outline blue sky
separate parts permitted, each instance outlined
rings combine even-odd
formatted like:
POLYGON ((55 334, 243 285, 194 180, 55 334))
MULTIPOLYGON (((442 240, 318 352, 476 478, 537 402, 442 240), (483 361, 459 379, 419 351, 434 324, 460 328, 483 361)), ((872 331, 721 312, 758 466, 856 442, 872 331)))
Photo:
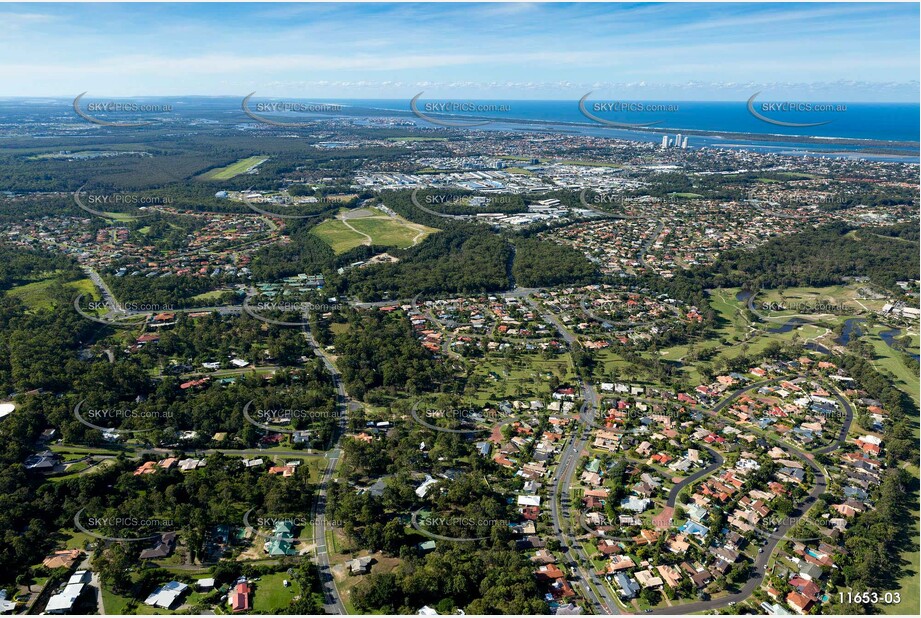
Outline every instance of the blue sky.
POLYGON ((919 4, 674 4, 280 4, 0 4, 0 96, 73 96, 87 90, 91 96, 247 95, 311 98, 408 98, 425 89, 427 96, 508 99, 573 99, 593 89, 599 96, 678 100, 743 100, 759 89, 777 97, 847 101, 919 101, 919 4))

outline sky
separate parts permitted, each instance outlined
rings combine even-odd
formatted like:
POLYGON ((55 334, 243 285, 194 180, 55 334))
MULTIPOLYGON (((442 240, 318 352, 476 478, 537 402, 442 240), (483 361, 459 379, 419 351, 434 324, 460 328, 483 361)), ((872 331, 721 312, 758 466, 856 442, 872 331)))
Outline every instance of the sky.
POLYGON ((918 3, 752 4, 615 3, 609 4, 449 4, 397 3, 375 4, 0 4, 0 96, 72 97, 87 90, 92 97, 208 95, 284 97, 314 99, 410 98, 422 90, 431 96, 483 99, 572 99, 588 92, 634 100, 744 100, 758 90, 797 100, 918 102, 919 96, 919 7, 918 3))

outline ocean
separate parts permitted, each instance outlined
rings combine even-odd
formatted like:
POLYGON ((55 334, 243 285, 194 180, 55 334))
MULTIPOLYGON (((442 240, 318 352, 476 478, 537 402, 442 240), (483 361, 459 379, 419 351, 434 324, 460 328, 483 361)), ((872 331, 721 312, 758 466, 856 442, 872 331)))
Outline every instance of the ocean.
MULTIPOLYGON (((781 154, 832 156, 913 162, 918 162, 921 106, 916 103, 826 103, 821 111, 801 111, 774 107, 768 99, 753 102, 754 111, 769 119, 787 123, 825 123, 818 126, 800 127, 783 126, 760 119, 750 112, 746 102, 659 101, 625 102, 589 98, 585 103, 586 110, 601 120, 633 124, 655 123, 641 130, 611 126, 588 117, 580 111, 579 100, 567 101, 422 99, 417 102, 417 109, 429 118, 462 122, 489 119, 490 123, 475 127, 479 130, 521 130, 606 136, 650 142, 661 142, 662 134, 687 136, 689 148, 712 147, 742 149, 781 154), (474 108, 474 111, 440 112, 437 104, 445 102, 474 108), (595 106, 604 103, 618 103, 612 112, 595 106)), ((409 100, 362 99, 338 101, 351 107, 412 116, 409 100)))
MULTIPOLYGON (((759 118, 749 110, 747 102, 671 101, 619 101, 589 97, 583 105, 593 119, 582 113, 579 100, 481 100, 437 99, 434 92, 424 94, 416 103, 417 110, 434 122, 428 122, 412 112, 409 99, 351 99, 261 98, 257 100, 290 103, 324 103, 344 106, 334 116, 366 117, 399 116, 423 127, 438 127, 439 120, 457 123, 479 122, 475 130, 588 135, 661 144, 664 133, 674 140, 677 133, 688 138, 688 148, 715 147, 799 156, 841 157, 918 163, 921 107, 918 103, 852 103, 828 102, 823 110, 801 111, 781 108, 767 98, 755 100, 752 105, 759 118), (604 122, 648 124, 644 129, 608 125, 604 122), (786 126, 774 123, 824 123, 816 126, 786 126), (440 105, 450 104, 447 114, 440 105)), ((240 122, 248 122, 241 110, 242 97, 193 97, 142 97, 134 100, 168 102, 174 105, 176 113, 193 117, 216 115, 223 120, 239 118, 240 122)), ((26 111, 34 115, 44 106, 53 112, 69 115, 72 101, 58 99, 30 100, 0 100, 0 118, 16 119, 26 111)), ((281 121, 294 121, 330 117, 329 113, 282 112, 262 114, 281 121)))
MULTIPOLYGON (((820 126, 795 128, 776 125, 758 119, 749 112, 746 102, 660 101, 646 101, 629 103, 662 108, 667 111, 646 110, 594 111, 595 103, 622 103, 618 101, 590 98, 584 103, 589 112, 605 120, 630 124, 657 122, 652 128, 674 132, 681 129, 710 132, 764 134, 905 142, 918 142, 921 129, 919 122, 920 105, 916 103, 826 103, 837 108, 830 111, 761 111, 761 103, 770 103, 768 99, 754 101, 756 111, 773 120, 798 123, 828 122, 820 126)), ((434 111, 428 112, 422 107, 427 103, 462 103, 490 108, 507 108, 509 111, 451 112, 455 116, 475 118, 487 117, 506 121, 515 120, 568 123, 595 123, 580 112, 578 100, 569 101, 491 100, 422 99, 418 103, 419 110, 437 117, 445 116, 434 111)), ((402 112, 409 112, 409 101, 365 99, 342 102, 350 105, 402 112)))

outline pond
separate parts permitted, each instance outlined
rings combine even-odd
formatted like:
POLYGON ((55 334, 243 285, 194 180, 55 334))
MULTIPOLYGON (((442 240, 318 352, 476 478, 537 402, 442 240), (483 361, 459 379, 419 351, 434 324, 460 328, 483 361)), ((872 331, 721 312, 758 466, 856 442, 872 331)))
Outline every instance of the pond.
MULTIPOLYGON (((888 347, 898 350, 894 345, 896 339, 901 336, 902 330, 898 328, 881 331, 879 335, 881 339, 885 342, 888 347)), ((906 354, 917 360, 921 360, 920 354, 915 354, 905 351, 906 354)))
POLYGON ((789 332, 802 325, 810 323, 806 320, 799 317, 793 317, 785 323, 783 325, 768 329, 768 333, 784 333, 789 332))
POLYGON ((850 318, 845 321, 841 336, 835 340, 836 342, 842 345, 847 345, 853 336, 858 338, 863 334, 858 323, 864 321, 863 318, 850 318))

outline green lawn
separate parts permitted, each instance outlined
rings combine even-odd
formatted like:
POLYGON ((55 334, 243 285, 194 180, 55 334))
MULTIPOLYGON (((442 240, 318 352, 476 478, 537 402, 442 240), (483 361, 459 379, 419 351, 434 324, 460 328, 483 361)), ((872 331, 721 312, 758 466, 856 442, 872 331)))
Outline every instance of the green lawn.
POLYGON ((268 160, 266 157, 254 156, 239 160, 229 165, 211 170, 197 177, 202 180, 227 180, 244 173, 250 169, 259 165, 268 160))
POLYGON ((104 213, 106 217, 114 220, 123 222, 128 221, 134 221, 140 217, 126 213, 116 212, 110 212, 106 211, 104 213))
MULTIPOLYGON (((921 577, 919 577, 919 559, 921 559, 921 553, 916 551, 901 554, 902 561, 907 564, 903 567, 910 573, 900 579, 897 589, 901 596, 901 603, 887 605, 881 604, 876 607, 882 614, 895 615, 918 615, 921 610, 921 596, 919 592, 921 588, 921 577)), ((912 512, 917 519, 919 511, 912 512)))
POLYGON ((107 615, 124 615, 129 613, 127 609, 132 600, 130 597, 119 595, 113 592, 106 586, 102 586, 102 595, 104 608, 107 615))
POLYGON ((349 228, 342 219, 330 219, 313 228, 310 232, 319 237, 331 247, 335 253, 340 254, 368 242, 367 235, 375 245, 405 248, 419 242, 428 235, 437 231, 436 229, 408 222, 400 218, 373 215, 365 217, 353 217, 348 219, 348 223, 354 230, 349 228))
POLYGON ((112 448, 90 447, 67 444, 54 444, 49 446, 49 450, 62 455, 71 454, 76 454, 80 456, 87 455, 111 455, 116 456, 120 453, 126 450, 122 448, 112 448))
POLYGON ((68 536, 64 542, 64 549, 83 549, 87 543, 94 543, 97 539, 83 532, 65 529, 60 531, 62 535, 68 536))
MULTIPOLYGON (((8 295, 19 299, 31 309, 42 309, 51 307, 51 299, 48 291, 57 283, 58 279, 53 273, 46 278, 26 284, 16 286, 7 291, 8 295)), ((88 297, 96 298, 96 290, 91 280, 86 278, 64 284, 65 287, 76 295, 81 293, 88 297)))
POLYGON ((477 364, 474 374, 481 383, 477 390, 465 393, 479 405, 503 399, 547 398, 550 394, 547 373, 557 376, 561 384, 570 383, 575 379, 569 354, 560 355, 551 359, 546 359, 536 355, 521 355, 516 361, 488 357, 477 364), (498 380, 489 376, 490 372, 499 376, 498 380))
POLYGON ((889 347, 879 336, 880 331, 888 330, 888 327, 873 327, 862 339, 872 345, 875 355, 873 363, 878 370, 892 378, 896 387, 910 395, 916 404, 921 408, 921 393, 919 393, 919 382, 917 374, 906 366, 902 359, 903 354, 897 350, 889 347))
POLYGON ((350 250, 363 244, 366 239, 362 236, 354 231, 346 227, 342 221, 337 219, 329 219, 311 229, 311 233, 317 236, 331 247, 336 254, 340 254, 350 250))
POLYGON ((428 235, 436 231, 434 228, 409 223, 399 219, 388 217, 369 217, 367 218, 352 219, 348 222, 360 232, 372 237, 374 244, 388 246, 396 246, 400 248, 410 247, 423 239, 428 235))
POLYGON ((669 194, 670 196, 675 197, 681 198, 692 199, 702 198, 704 195, 694 193, 686 192, 677 192, 669 194))
POLYGON ((217 299, 228 290, 213 290, 199 294, 192 297, 193 300, 213 300, 217 299))
POLYGON ((300 593, 300 586, 284 572, 262 576, 256 584, 253 600, 253 608, 255 614, 271 614, 287 607, 293 598, 300 593), (283 584, 284 579, 288 579, 290 586, 286 588, 283 584))

